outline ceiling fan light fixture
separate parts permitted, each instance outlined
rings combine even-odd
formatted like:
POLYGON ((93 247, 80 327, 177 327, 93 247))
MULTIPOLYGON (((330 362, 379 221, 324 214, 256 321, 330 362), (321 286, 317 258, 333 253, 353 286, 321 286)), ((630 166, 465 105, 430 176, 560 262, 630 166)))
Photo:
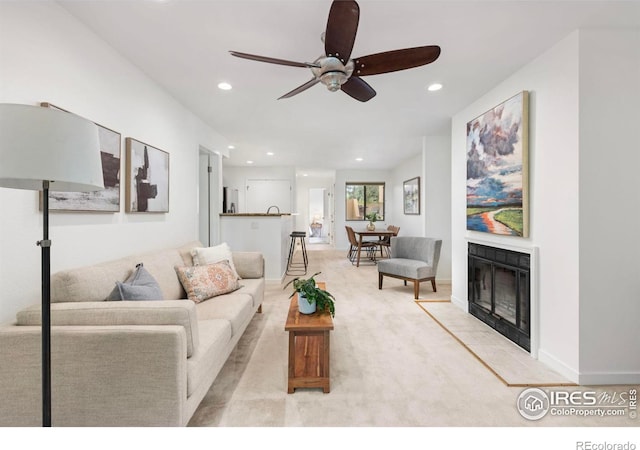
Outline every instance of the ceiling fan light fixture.
POLYGON ((334 92, 340 89, 342 85, 347 81, 348 77, 344 72, 338 71, 333 71, 324 73, 320 77, 320 81, 327 87, 329 91, 334 92))

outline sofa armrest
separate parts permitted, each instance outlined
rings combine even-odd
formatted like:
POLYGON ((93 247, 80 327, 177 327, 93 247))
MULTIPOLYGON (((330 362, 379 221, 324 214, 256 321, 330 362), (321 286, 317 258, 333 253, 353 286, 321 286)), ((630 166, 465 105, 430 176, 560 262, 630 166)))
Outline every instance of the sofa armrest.
MULTIPOLYGON (((116 301, 55 303, 51 305, 51 324, 59 326, 98 326, 121 325, 179 325, 185 329, 187 344, 187 357, 191 356, 199 344, 199 338, 197 314, 195 303, 189 300, 163 300, 159 301, 116 301)), ((24 326, 41 325, 41 312, 40 305, 34 305, 17 313, 17 325, 24 326)))
MULTIPOLYGON (((96 427, 119 426, 184 426, 186 421, 187 377, 186 336, 182 326, 149 326, 71 327, 52 327, 51 341, 52 385, 52 422, 54 426, 89 426, 96 427)), ((40 327, 15 326, 0 328, 0 426, 41 426, 41 342, 40 327)))
POLYGON ((233 261, 237 272, 240 277, 251 279, 264 277, 264 260, 262 252, 232 252, 233 261))

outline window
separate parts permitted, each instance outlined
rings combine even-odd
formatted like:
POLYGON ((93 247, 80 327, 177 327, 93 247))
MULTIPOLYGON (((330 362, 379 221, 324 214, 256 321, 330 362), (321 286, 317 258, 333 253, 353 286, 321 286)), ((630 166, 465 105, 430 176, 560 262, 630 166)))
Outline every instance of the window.
POLYGON ((362 220, 366 220, 364 216, 373 213, 377 213, 379 220, 384 220, 384 200, 385 184, 373 182, 369 183, 364 183, 346 182, 346 221, 362 220))

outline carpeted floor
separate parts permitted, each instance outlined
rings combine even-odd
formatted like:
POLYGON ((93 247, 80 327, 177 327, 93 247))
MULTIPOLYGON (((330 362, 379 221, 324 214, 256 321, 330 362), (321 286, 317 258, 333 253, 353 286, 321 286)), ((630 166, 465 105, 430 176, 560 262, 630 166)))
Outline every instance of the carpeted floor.
MULTIPOLYGON (((426 313, 414 299, 411 285, 405 287, 401 280, 385 279, 382 291, 377 289, 377 271, 375 265, 353 266, 346 258, 346 251, 320 250, 310 245, 309 252, 310 266, 308 274, 321 271, 317 279, 327 283, 327 289, 337 297, 335 327, 331 335, 331 393, 323 394, 320 389, 300 389, 292 394, 286 394, 288 337, 284 330, 290 290, 283 291, 281 283, 268 283, 262 313, 256 315, 189 424, 193 427, 221 426, 226 427, 439 427, 462 426, 474 427, 513 426, 637 426, 638 422, 625 417, 607 417, 547 416, 537 421, 525 420, 516 409, 517 398, 524 388, 508 386, 456 339, 426 313)), ((519 358, 530 358, 526 365, 519 366, 513 381, 534 379, 535 372, 549 369, 526 355, 519 354, 519 358)), ((438 293, 433 293, 429 283, 423 283, 419 300, 450 300, 450 286, 438 283, 438 293)), ((629 386, 611 386, 594 389, 607 392, 628 390, 629 386)), ((493 340, 495 332, 487 328, 493 340)), ((445 317, 441 311, 436 316, 445 317)))

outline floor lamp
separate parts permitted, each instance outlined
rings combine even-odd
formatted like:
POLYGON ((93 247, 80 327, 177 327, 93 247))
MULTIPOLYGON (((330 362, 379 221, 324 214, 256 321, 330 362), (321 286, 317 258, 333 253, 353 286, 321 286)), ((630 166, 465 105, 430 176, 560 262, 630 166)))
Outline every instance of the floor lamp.
POLYGON ((42 414, 44 427, 51 427, 51 387, 50 272, 49 207, 49 190, 76 192, 104 190, 98 132, 97 127, 94 123, 72 114, 45 107, 11 104, 0 104, 0 187, 42 191, 43 239, 36 243, 41 247, 42 285, 42 314, 41 325, 42 347, 42 414))

